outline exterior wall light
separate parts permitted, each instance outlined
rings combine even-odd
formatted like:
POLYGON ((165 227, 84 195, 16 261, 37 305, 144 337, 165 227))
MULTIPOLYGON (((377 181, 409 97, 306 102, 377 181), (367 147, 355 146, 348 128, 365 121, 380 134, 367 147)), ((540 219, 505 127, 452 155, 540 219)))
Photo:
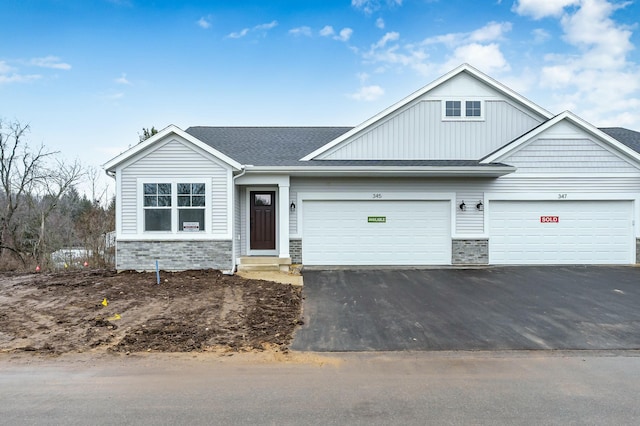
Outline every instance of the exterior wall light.
POLYGON ((464 201, 464 200, 459 204, 459 208, 461 211, 465 211, 466 209, 466 205, 464 201))
POLYGON ((479 211, 483 210, 483 204, 481 200, 476 204, 477 211, 478 209, 479 211))
POLYGON ((295 212, 296 210, 296 205, 293 201, 290 205, 290 210, 291 212, 295 212))

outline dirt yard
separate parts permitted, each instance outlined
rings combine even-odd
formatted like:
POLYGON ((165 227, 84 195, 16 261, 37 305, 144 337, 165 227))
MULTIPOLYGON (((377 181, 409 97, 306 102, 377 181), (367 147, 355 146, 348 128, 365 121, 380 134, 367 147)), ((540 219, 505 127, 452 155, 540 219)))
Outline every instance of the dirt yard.
POLYGON ((0 275, 0 352, 34 352, 57 355, 66 353, 115 351, 127 353, 134 352, 246 351, 270 349, 286 351, 295 328, 301 323, 301 288, 292 285, 225 275, 217 271, 190 271, 175 273, 161 273, 161 283, 157 285, 155 273, 144 273, 82 270, 69 272, 46 274, 0 275))

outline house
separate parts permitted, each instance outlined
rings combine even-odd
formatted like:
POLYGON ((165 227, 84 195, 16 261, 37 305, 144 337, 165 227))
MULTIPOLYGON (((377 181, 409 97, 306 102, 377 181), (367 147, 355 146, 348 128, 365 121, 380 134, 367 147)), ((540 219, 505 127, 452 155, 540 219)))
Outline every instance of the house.
POLYGON ((106 163, 104 168, 116 181, 117 213, 116 221, 117 269, 153 269, 157 259, 162 269, 214 268, 231 271, 251 257, 267 258, 279 264, 298 263, 306 265, 475 265, 498 264, 633 264, 638 262, 638 218, 640 202, 640 133, 622 128, 598 128, 569 112, 553 114, 465 63, 356 127, 193 127, 183 130, 172 125, 106 163))

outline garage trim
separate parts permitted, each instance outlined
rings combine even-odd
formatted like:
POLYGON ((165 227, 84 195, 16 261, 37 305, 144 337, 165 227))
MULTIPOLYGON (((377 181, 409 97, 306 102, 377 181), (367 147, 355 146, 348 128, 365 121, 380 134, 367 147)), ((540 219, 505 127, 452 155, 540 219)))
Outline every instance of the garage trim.
POLYGON ((348 201, 410 201, 450 201, 451 219, 450 227, 452 235, 456 235, 455 222, 456 207, 455 204, 455 192, 402 192, 384 191, 376 192, 374 188, 368 191, 338 192, 299 192, 295 202, 297 206, 296 213, 297 222, 299 225, 296 234, 291 234, 290 238, 300 239, 304 237, 302 227, 304 204, 304 200, 348 201))

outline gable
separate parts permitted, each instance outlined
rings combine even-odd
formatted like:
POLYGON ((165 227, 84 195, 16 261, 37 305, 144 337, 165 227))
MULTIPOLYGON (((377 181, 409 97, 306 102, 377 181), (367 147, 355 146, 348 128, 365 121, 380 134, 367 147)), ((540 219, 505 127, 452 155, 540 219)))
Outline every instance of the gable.
POLYGON ((442 116, 442 100, 424 98, 416 101, 321 155, 316 159, 331 160, 477 160, 540 124, 541 119, 525 112, 503 99, 488 99, 484 101, 484 121, 443 121, 442 116))
POLYGON ((583 174, 587 173, 593 175, 614 173, 619 174, 631 173, 636 174, 640 173, 638 163, 625 155, 614 150, 604 142, 569 121, 561 121, 554 126, 544 131, 508 154, 502 157, 502 161, 517 168, 516 174, 528 173, 533 174, 583 174))
POLYGON ((303 161, 312 160, 477 160, 530 130, 551 117, 549 113, 516 93, 469 66, 463 65, 449 74, 429 85, 321 148, 302 158, 303 161), (447 101, 456 102, 463 111, 461 116, 446 116, 445 107, 447 101), (479 106, 480 114, 466 117, 466 102, 474 102, 479 106))

